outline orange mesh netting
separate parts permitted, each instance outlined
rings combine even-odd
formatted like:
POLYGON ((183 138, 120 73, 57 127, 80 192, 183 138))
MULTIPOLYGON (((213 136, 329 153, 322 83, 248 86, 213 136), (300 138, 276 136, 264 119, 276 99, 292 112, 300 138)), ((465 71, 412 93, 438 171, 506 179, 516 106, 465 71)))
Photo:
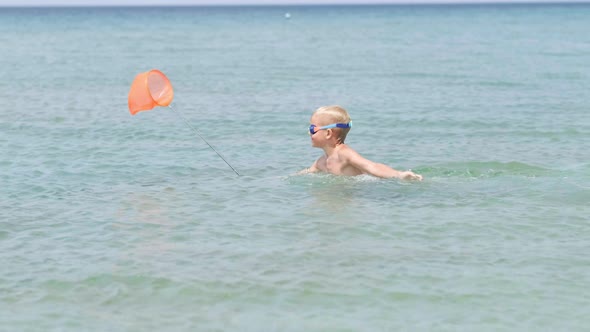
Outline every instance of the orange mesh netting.
POLYGON ((172 102, 174 94, 172 86, 169 80, 161 71, 155 69, 137 75, 131 86, 128 97, 128 104, 130 113, 133 115, 141 111, 151 110, 156 106, 167 106, 172 102))

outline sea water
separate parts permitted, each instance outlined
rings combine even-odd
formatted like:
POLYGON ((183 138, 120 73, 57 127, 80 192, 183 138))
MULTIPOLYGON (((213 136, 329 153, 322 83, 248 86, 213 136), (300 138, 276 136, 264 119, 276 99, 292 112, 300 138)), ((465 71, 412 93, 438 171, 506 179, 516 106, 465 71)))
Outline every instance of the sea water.
POLYGON ((590 324, 590 206, 590 5, 487 5, 483 6, 374 6, 123 8, 56 8, 0 9, 0 305, 0 331, 584 331, 590 324), (355 124, 346 142, 365 157, 402 170, 411 169, 425 177, 421 183, 363 177, 346 178, 323 174, 295 175, 323 153, 311 146, 307 130, 312 110, 331 103, 347 108, 355 124), (174 109, 160 108, 130 116, 127 107, 127 92, 136 74, 155 68, 167 74, 175 88, 174 109), (179 112, 242 174, 238 177, 181 119, 179 112))

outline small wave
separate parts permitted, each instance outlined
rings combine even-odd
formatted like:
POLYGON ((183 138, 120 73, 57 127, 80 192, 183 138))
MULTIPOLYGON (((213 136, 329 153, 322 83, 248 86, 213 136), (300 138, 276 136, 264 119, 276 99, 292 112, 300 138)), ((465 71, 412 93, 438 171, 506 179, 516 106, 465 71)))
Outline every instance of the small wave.
POLYGON ((497 80, 495 81, 483 81, 475 82, 475 84, 480 86, 487 87, 505 87, 509 88, 516 87, 522 87, 527 85, 524 83, 512 81, 501 80, 497 80))
POLYGON ((285 179, 287 182, 295 184, 295 183, 318 184, 348 184, 361 183, 376 182, 382 180, 382 179, 369 175, 365 174, 360 175, 356 176, 343 176, 326 173, 308 173, 306 174, 294 174, 287 177, 285 179))
POLYGON ((525 163, 517 162, 503 162, 495 161, 481 162, 471 161, 469 162, 454 162, 431 167, 419 168, 416 171, 429 177, 451 177, 474 178, 490 178, 504 176, 515 176, 536 177, 548 174, 550 170, 542 167, 530 165, 525 163))

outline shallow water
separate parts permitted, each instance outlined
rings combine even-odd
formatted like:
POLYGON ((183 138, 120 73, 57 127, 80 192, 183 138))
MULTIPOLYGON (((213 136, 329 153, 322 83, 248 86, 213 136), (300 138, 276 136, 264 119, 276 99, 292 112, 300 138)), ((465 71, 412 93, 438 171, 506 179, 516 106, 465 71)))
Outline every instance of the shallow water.
POLYGON ((590 7, 586 5, 538 6, 443 6, 337 7, 0 9, 0 41, 3 45, 0 120, 0 219, 0 327, 13 331, 243 330, 248 331, 510 330, 585 331, 588 320, 590 184, 588 94, 590 86, 590 7), (309 166, 322 152, 311 147, 306 131, 312 110, 326 104, 340 104, 349 110, 355 125, 346 141, 367 158, 425 175, 419 184, 361 176, 350 178, 319 174, 296 176, 297 171, 309 166), (239 178, 170 108, 129 116, 125 97, 135 74, 154 68, 163 70, 175 85, 175 110, 183 113, 241 174, 239 178))

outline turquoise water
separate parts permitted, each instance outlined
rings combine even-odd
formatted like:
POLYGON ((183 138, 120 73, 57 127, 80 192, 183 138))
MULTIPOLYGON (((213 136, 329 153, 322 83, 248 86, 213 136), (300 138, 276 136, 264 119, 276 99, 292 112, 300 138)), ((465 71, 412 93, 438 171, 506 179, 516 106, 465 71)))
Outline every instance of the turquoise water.
POLYGON ((460 6, 35 9, 0 9, 0 100, 0 318, 1 331, 584 331, 590 326, 589 306, 590 124, 590 5, 460 6), (338 103, 349 110, 355 125, 346 142, 369 159, 418 172, 426 178, 420 183, 323 175, 293 176, 321 155, 306 135, 309 118, 315 107, 338 103), (131 116, 127 109, 127 92, 135 74, 154 68, 164 71, 175 85, 175 106, 242 175, 238 176, 167 107, 131 116))

